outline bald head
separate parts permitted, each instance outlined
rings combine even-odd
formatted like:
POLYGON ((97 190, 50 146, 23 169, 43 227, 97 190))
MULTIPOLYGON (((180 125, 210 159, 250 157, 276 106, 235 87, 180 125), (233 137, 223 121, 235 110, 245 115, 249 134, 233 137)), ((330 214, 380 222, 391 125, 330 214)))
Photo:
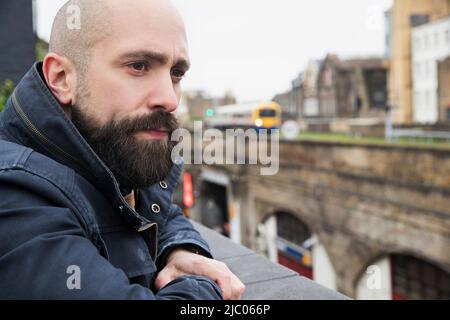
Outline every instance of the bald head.
POLYGON ((73 62, 78 71, 86 71, 88 64, 90 51, 93 46, 110 35, 112 30, 110 10, 108 6, 108 1, 98 0, 70 0, 58 11, 53 24, 50 40, 49 51, 66 57, 73 62))
MULTIPOLYGON (((84 73, 87 69, 89 64, 91 50, 99 43, 111 37, 120 26, 115 25, 124 9, 129 11, 131 6, 134 11, 148 14, 148 18, 151 19, 153 15, 169 14, 178 26, 184 27, 181 17, 173 5, 167 0, 134 0, 131 2, 127 0, 69 0, 58 12, 54 21, 51 34, 49 48, 50 52, 66 57, 73 62, 78 72, 84 73)), ((131 15, 127 18, 131 21, 134 17, 131 15)))

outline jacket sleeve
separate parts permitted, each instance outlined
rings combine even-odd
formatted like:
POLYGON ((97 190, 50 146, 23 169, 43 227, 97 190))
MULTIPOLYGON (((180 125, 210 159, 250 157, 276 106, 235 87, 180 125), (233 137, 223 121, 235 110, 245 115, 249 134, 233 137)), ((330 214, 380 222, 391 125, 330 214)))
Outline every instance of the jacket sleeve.
POLYGON ((221 299, 220 290, 217 285, 205 278, 189 276, 180 277, 156 293, 145 287, 135 284, 131 284, 123 271, 115 267, 100 254, 97 248, 86 233, 86 229, 79 217, 74 211, 54 199, 64 197, 58 189, 45 180, 23 172, 0 171, 0 299, 185 299, 216 300, 221 299), (55 196, 49 197, 49 193, 55 196))
POLYGON ((189 220, 183 215, 180 207, 174 204, 171 204, 168 217, 161 231, 159 241, 159 254, 157 260, 157 264, 159 269, 163 267, 168 254, 172 249, 185 246, 197 249, 199 253, 209 258, 213 258, 207 243, 193 226, 189 220))

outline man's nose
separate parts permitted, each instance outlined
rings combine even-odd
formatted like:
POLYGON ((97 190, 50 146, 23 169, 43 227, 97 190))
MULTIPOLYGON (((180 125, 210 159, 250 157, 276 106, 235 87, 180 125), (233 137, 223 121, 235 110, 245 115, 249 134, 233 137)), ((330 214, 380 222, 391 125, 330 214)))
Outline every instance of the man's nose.
POLYGON ((148 100, 148 104, 149 108, 154 109, 163 109, 167 112, 171 113, 176 111, 179 101, 179 100, 174 87, 171 76, 165 76, 163 77, 159 77, 159 79, 153 83, 150 94, 148 100))

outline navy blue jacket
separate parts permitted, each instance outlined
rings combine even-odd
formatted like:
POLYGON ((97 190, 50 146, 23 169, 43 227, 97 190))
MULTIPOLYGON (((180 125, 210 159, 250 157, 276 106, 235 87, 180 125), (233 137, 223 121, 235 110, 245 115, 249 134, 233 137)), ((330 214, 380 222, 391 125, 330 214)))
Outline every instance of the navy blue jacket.
POLYGON ((154 276, 164 265, 164 256, 172 248, 185 245, 193 246, 205 255, 211 257, 208 246, 191 224, 181 213, 180 208, 172 203, 172 192, 178 181, 182 169, 180 165, 175 165, 164 183, 158 183, 138 193, 136 210, 132 209, 125 200, 119 186, 112 173, 93 151, 74 126, 46 85, 42 73, 42 63, 34 65, 22 80, 9 100, 5 111, 0 114, 0 299, 221 299, 220 288, 206 277, 184 276, 175 280, 158 292, 153 289, 154 276), (160 207, 160 213, 154 213, 151 207, 155 204, 160 207))

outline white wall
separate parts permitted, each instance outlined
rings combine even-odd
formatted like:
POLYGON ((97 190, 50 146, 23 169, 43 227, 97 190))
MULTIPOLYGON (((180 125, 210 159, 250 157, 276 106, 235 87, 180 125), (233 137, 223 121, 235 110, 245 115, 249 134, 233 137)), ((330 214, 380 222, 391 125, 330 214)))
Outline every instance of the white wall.
POLYGON ((366 269, 366 272, 362 275, 357 284, 356 297, 359 300, 392 300, 392 286, 391 275, 390 260, 388 256, 377 261, 366 269))
POLYGON ((305 98, 304 101, 304 113, 303 111, 304 116, 315 116, 319 115, 319 103, 317 98, 305 98))
POLYGON ((241 224, 240 203, 237 201, 232 200, 234 199, 229 200, 229 206, 233 206, 231 207, 232 215, 231 213, 229 218, 230 228, 230 239, 236 243, 241 244, 241 224))
POLYGON ((411 36, 412 50, 412 61, 413 97, 413 105, 414 121, 422 123, 435 123, 438 119, 438 73, 437 71, 438 61, 443 59, 450 55, 450 16, 443 19, 414 28, 411 36))
POLYGON ((277 263, 278 261, 277 237, 277 218, 273 215, 267 219, 265 223, 258 226, 258 230, 261 238, 260 239, 262 242, 261 246, 263 250, 267 252, 267 256, 270 261, 277 263))
MULTIPOLYGON (((324 246, 317 240, 313 246, 312 251, 313 273, 313 279, 320 284, 333 290, 336 290, 336 274, 324 246)), ((315 235, 313 239, 318 239, 315 235)))

